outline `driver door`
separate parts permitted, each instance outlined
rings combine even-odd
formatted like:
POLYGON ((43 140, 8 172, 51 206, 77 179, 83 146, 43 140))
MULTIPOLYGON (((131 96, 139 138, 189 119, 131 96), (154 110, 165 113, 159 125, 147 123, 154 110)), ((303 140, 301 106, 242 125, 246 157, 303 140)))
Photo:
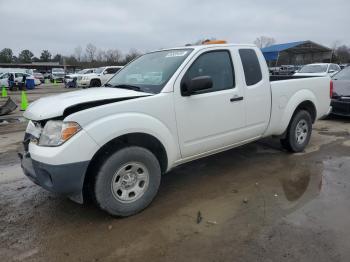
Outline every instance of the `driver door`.
POLYGON ((202 50, 192 61, 192 64, 187 66, 175 83, 174 89, 175 107, 179 141, 182 158, 187 158, 217 150, 227 147, 241 141, 244 134, 245 121, 243 85, 235 80, 235 73, 230 50, 226 49, 216 49, 209 51, 202 50), (213 83, 212 88, 194 93, 188 96, 182 94, 181 89, 182 83, 186 80, 195 78, 199 76, 207 76, 211 78, 213 83))

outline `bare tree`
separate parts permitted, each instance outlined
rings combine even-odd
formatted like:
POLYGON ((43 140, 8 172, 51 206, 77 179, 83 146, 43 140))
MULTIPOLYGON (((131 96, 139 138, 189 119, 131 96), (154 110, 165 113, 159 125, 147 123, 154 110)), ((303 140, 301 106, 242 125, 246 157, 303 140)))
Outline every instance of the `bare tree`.
POLYGON ((138 50, 134 49, 130 49, 129 53, 127 53, 124 60, 124 64, 126 64, 133 60, 141 55, 141 54, 138 50))
POLYGON ((265 36, 261 36, 255 39, 254 43, 257 47, 262 48, 270 46, 276 43, 275 39, 271 37, 265 36))
POLYGON ((74 49, 74 57, 75 55, 76 60, 80 62, 82 59, 82 48, 80 45, 78 46, 74 49))
POLYGON ((330 63, 335 60, 336 60, 336 51, 339 45, 340 45, 340 41, 339 40, 335 40, 332 45, 331 49, 332 49, 330 61, 330 63))
POLYGON ((88 61, 92 62, 94 61, 97 49, 96 46, 92 45, 94 44, 89 43, 88 45, 87 43, 86 49, 86 53, 88 61))
POLYGON ((105 54, 107 62, 112 63, 120 63, 121 59, 122 59, 122 55, 120 51, 116 49, 110 49, 108 50, 107 50, 105 54))
POLYGON ((335 54, 338 63, 349 63, 350 61, 350 49, 349 47, 345 45, 341 45, 335 49, 335 54))
POLYGON ((104 62, 106 59, 106 52, 103 50, 99 49, 97 52, 96 57, 96 61, 99 62, 104 62))

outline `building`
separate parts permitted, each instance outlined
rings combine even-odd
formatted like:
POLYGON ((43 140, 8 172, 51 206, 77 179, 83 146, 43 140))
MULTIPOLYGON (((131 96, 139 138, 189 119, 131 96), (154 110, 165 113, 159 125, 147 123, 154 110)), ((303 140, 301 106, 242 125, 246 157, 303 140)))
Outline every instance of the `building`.
POLYGON ((297 41, 299 42, 294 42, 282 44, 278 44, 267 47, 261 49, 266 60, 269 66, 271 67, 283 65, 302 65, 311 63, 324 62, 331 62, 332 54, 332 50, 329 48, 313 42, 311 41, 297 41))
POLYGON ((35 69, 39 72, 51 72, 52 67, 53 68, 63 68, 67 71, 71 71, 73 72, 80 67, 76 65, 62 65, 58 62, 33 62, 31 63, 0 63, 0 68, 14 68, 31 69, 35 69))

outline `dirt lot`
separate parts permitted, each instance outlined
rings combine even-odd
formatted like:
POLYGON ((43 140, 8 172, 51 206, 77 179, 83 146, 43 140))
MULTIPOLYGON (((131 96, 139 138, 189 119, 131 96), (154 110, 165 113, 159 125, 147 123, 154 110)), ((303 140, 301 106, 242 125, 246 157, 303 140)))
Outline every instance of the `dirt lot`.
MULTIPOLYGON (((0 123, 0 247, 1 261, 319 261, 350 261, 350 120, 331 119, 315 123, 311 143, 303 154, 289 154, 281 149, 277 140, 267 139, 191 163, 178 168, 165 175, 158 195, 151 206, 138 215, 123 219, 113 219, 90 204, 78 205, 65 198, 48 192, 32 183, 22 174, 16 152, 23 135, 25 122, 0 123), (197 224, 198 211, 203 219, 197 224)), ((36 95, 30 95, 30 100, 47 93, 44 89, 36 95)), ((14 116, 21 116, 19 111, 14 116)))

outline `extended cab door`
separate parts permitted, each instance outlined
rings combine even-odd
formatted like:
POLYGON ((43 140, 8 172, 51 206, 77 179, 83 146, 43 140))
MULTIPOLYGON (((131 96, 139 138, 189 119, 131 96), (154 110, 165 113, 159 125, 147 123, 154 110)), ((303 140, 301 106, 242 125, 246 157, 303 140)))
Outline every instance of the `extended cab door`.
POLYGON ((245 93, 246 108, 245 112, 246 118, 246 134, 250 137, 259 137, 263 135, 269 123, 271 110, 271 88, 269 78, 269 74, 265 59, 260 51, 256 48, 241 48, 238 50, 242 65, 243 73, 243 78, 245 93))
POLYGON ((232 60, 233 54, 229 48, 212 48, 199 51, 185 67, 179 75, 175 83, 174 88, 175 109, 180 147, 182 158, 186 158, 200 154, 221 149, 242 141, 244 138, 245 116, 244 105, 245 103, 243 86, 236 79, 235 69, 238 63, 237 58, 232 60), (187 81, 199 76, 207 76, 211 77, 213 84, 212 88, 200 91, 187 97, 181 90, 181 85, 187 81))

